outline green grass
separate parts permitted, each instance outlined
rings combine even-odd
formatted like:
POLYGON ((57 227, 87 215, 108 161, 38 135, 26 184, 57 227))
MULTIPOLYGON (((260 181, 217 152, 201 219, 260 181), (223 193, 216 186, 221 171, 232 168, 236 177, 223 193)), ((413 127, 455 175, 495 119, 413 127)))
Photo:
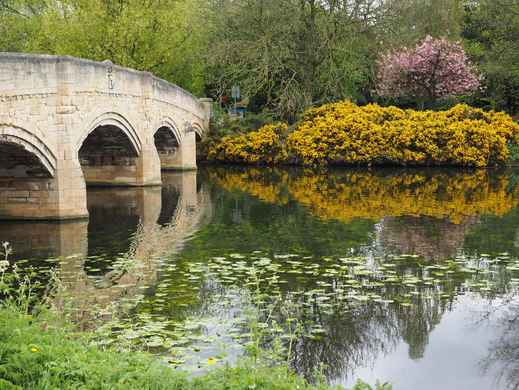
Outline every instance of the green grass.
POLYGON ((12 308, 0 306, 0 390, 23 389, 23 390, 84 389, 101 390, 106 389, 195 390, 292 390, 331 389, 325 385, 310 385, 284 367, 271 368, 245 363, 233 368, 229 367, 215 369, 205 376, 189 379, 186 373, 175 371, 151 355, 137 352, 119 352, 111 350, 102 350, 90 344, 85 334, 75 333, 72 327, 45 311, 36 316, 26 315, 12 308))

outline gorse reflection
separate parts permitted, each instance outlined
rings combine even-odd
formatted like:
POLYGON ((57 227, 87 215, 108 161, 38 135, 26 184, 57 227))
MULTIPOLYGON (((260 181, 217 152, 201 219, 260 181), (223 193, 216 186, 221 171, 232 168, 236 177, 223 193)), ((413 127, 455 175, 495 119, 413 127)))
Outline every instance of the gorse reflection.
MULTIPOLYGON (((365 247, 363 252, 381 256, 386 253, 403 254, 417 254, 427 259, 437 261, 454 257, 461 252, 498 254, 502 252, 519 253, 519 231, 515 216, 519 202, 519 190, 516 171, 386 170, 331 170, 325 173, 317 173, 300 169, 289 170, 269 169, 226 169, 210 169, 208 178, 230 194, 243 193, 284 210, 287 219, 293 218, 296 210, 305 213, 326 224, 335 223, 341 227, 317 234, 327 237, 340 229, 361 232, 354 225, 366 224, 365 242, 359 241, 355 248, 365 247)), ((286 239, 285 235, 276 233, 275 238, 286 239)), ((275 219, 264 222, 271 226, 276 223, 275 219)), ((350 239, 352 234, 344 234, 345 239, 350 239)), ((299 232, 300 228, 292 226, 293 230, 299 232)))
POLYGON ((211 171, 210 178, 223 188, 232 191, 244 191, 264 201, 279 204, 287 204, 291 199, 308 208, 313 215, 326 220, 333 219, 348 222, 356 218, 362 218, 376 220, 391 216, 427 216, 437 218, 445 218, 454 223, 460 223, 470 217, 486 214, 501 216, 511 211, 519 202, 519 189, 512 182, 512 174, 504 172, 500 173, 480 170, 467 172, 449 172, 439 173, 434 171, 346 170, 323 173, 307 172, 298 169, 290 174, 286 171, 273 169, 265 170, 249 169, 239 170, 220 169, 211 171))

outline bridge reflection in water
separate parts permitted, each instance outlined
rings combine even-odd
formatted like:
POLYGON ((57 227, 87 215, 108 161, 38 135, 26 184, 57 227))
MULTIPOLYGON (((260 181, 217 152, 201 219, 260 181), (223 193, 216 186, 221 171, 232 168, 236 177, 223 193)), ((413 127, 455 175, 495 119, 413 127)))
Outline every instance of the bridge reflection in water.
POLYGON ((179 251, 187 240, 205 223, 209 220, 212 212, 209 193, 204 186, 197 186, 197 175, 195 171, 183 172, 163 172, 163 187, 128 187, 88 188, 87 197, 90 220, 57 222, 0 221, 0 236, 2 240, 10 242, 15 251, 12 258, 16 260, 31 259, 31 264, 35 264, 34 259, 54 259, 68 295, 86 300, 80 304, 85 307, 91 303, 107 304, 121 296, 127 296, 152 283, 155 279, 156 267, 162 256, 170 255, 179 251), (113 271, 113 263, 122 259, 135 261, 137 270, 128 273, 113 271), (99 265, 99 258, 105 261, 99 265))

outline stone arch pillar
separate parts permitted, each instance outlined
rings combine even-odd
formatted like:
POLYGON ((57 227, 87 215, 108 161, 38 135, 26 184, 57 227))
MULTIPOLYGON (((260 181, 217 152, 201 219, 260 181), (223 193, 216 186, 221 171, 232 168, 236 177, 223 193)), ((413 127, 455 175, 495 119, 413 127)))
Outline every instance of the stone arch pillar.
POLYGON ((87 217, 85 186, 82 173, 78 162, 70 152, 68 144, 59 144, 56 152, 51 150, 45 142, 26 129, 11 125, 0 126, 0 143, 5 149, 2 154, 3 160, 0 175, 0 219, 7 219, 48 220, 80 218, 87 217))
POLYGON ((66 158, 58 160, 58 166, 56 180, 58 197, 59 211, 56 217, 58 219, 88 218, 88 214, 86 198, 86 185, 82 169, 76 156, 70 157, 70 153, 65 153, 66 158))
POLYGON ((181 147, 181 170, 197 170, 196 155, 196 134, 193 128, 189 124, 185 124, 185 133, 183 137, 183 141, 181 147))
POLYGON ((142 150, 137 162, 137 180, 136 185, 141 186, 150 186, 161 185, 161 162, 153 141, 153 138, 146 140, 143 144, 142 150))

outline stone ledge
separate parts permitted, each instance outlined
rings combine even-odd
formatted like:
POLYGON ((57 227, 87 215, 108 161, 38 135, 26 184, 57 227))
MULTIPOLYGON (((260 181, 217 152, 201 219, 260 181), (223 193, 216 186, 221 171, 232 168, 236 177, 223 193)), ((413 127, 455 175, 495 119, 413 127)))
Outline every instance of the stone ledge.
POLYGON ((0 221, 14 221, 12 220, 19 221, 57 221, 55 222, 63 221, 86 220, 90 219, 88 214, 83 215, 71 216, 62 216, 58 217, 54 216, 33 216, 29 217, 19 216, 13 217, 0 215, 0 221))

